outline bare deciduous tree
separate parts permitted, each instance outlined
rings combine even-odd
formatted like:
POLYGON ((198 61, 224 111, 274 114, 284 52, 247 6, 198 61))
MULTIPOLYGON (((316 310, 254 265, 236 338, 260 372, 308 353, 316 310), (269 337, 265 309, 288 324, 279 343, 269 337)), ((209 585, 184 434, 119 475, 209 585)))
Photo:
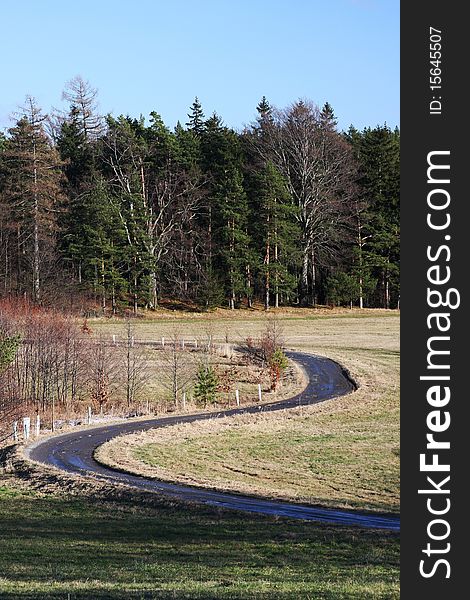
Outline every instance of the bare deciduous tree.
POLYGON ((103 131, 104 127, 103 118, 99 115, 97 98, 98 94, 98 90, 92 87, 90 83, 79 75, 67 82, 61 98, 70 104, 70 114, 76 117, 86 141, 95 140, 103 131))
POLYGON ((129 317, 126 321, 126 335, 121 358, 121 362, 124 368, 125 380, 126 400, 128 408, 135 407, 138 401, 144 397, 150 377, 148 355, 148 348, 136 345, 135 338, 136 329, 132 321, 129 317))
POLYGON ((178 402, 181 397, 182 392, 188 389, 194 379, 197 367, 193 352, 190 351, 188 345, 184 345, 184 340, 178 328, 174 327, 169 338, 165 340, 164 346, 158 351, 163 363, 163 367, 161 375, 161 383, 169 390, 175 409, 178 409, 178 402))
POLYGON ((353 191, 351 184, 354 179, 355 166, 350 147, 332 127, 326 124, 319 109, 310 102, 299 101, 284 110, 273 110, 270 118, 263 123, 262 135, 253 137, 260 156, 267 162, 272 161, 283 176, 292 201, 299 209, 297 217, 301 226, 303 247, 301 286, 303 298, 314 304, 316 300, 316 283, 318 266, 324 257, 330 257, 335 254, 345 230, 345 226, 350 220, 353 213, 352 199, 353 191))

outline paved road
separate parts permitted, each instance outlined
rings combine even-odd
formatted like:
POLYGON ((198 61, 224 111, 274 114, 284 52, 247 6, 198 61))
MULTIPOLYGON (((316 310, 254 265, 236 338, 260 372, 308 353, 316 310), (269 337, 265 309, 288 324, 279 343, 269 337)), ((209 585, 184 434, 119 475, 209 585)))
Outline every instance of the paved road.
POLYGON ((25 451, 30 459, 59 468, 67 472, 98 477, 107 481, 121 483, 183 499, 227 508, 307 520, 399 531, 399 517, 395 515, 380 515, 322 508, 279 501, 271 501, 242 495, 225 493, 193 487, 167 483, 117 471, 99 464, 93 459, 93 453, 98 446, 118 435, 217 417, 281 410, 319 402, 350 393, 354 388, 354 384, 338 364, 326 358, 295 352, 288 352, 289 357, 301 365, 308 376, 309 384, 300 394, 287 400, 261 405, 223 411, 219 413, 208 413, 174 416, 115 424, 56 436, 34 444, 25 451))

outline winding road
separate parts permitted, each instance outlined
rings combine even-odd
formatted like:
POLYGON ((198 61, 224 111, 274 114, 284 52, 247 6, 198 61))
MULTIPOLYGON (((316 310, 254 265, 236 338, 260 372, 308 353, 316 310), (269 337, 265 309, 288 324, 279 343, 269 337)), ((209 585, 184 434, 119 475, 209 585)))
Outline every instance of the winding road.
POLYGON ((245 414, 281 410, 320 402, 349 393, 355 389, 355 385, 340 365, 327 358, 296 352, 287 352, 288 356, 302 367, 308 378, 308 385, 301 393, 287 400, 260 405, 228 410, 217 413, 213 412, 157 418, 141 421, 132 421, 59 435, 37 442, 26 448, 26 456, 31 460, 56 467, 70 473, 93 476, 111 483, 119 483, 185 500, 226 508, 299 519, 396 531, 400 529, 399 517, 395 515, 366 514, 361 512, 331 509, 246 496, 163 482, 118 471, 100 464, 94 458, 94 452, 97 447, 118 435, 202 420, 245 414))

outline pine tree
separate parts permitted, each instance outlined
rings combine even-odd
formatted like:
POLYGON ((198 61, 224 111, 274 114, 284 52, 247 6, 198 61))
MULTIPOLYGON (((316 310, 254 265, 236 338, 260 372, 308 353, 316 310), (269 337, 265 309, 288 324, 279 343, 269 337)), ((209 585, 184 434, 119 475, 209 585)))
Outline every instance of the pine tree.
POLYGON ((261 100, 258 104, 256 108, 258 113, 257 122, 257 127, 262 135, 264 128, 273 123, 272 108, 264 95, 261 100))
POLYGON ((326 130, 332 132, 336 131, 337 125, 337 120, 332 107, 327 101, 323 107, 320 113, 319 119, 321 127, 326 130))
POLYGON ((268 162, 264 168, 256 175, 255 182, 256 197, 254 205, 258 218, 256 230, 252 234, 257 241, 259 250, 263 257, 263 263, 261 271, 263 277, 264 299, 264 306, 267 311, 271 304, 271 298, 273 298, 275 308, 279 307, 281 295, 287 298, 291 296, 296 286, 295 270, 298 266, 299 256, 298 248, 300 237, 300 232, 296 219, 296 207, 292 205, 283 179, 272 163, 268 162))
POLYGON ((14 242, 14 254, 11 258, 12 268, 15 272, 15 289, 17 293, 27 293, 36 302, 41 302, 44 279, 54 277, 56 236, 58 220, 57 216, 63 208, 61 161, 57 152, 50 144, 43 127, 46 117, 41 111, 32 97, 28 97, 20 119, 9 131, 9 137, 3 157, 2 187, 6 208, 10 215, 10 232, 14 242))
POLYGON ((7 368, 9 364, 13 362, 15 356, 20 342, 20 335, 8 336, 4 335, 0 331, 0 375, 7 368))
POLYGON ((361 176, 359 181, 360 205, 357 253, 364 278, 378 280, 379 305, 389 308, 393 302, 398 303, 399 291, 399 236, 400 232, 399 213, 399 130, 392 131, 385 125, 365 129, 360 133, 353 129, 349 131, 348 138, 354 147, 360 166, 361 176))
POLYGON ((211 366, 201 365, 197 373, 197 379, 194 390, 196 401, 200 404, 205 407, 209 404, 213 404, 217 402, 218 379, 214 370, 211 366))
POLYGON ((208 248, 206 270, 211 270, 225 282, 225 291, 229 306, 233 309, 240 298, 247 295, 247 266, 250 261, 250 243, 247 227, 248 208, 246 195, 243 185, 242 163, 243 159, 239 138, 232 130, 223 126, 219 116, 214 114, 209 121, 201 142, 204 170, 210 182, 207 203, 207 212, 205 225, 207 229, 208 248))
POLYGON ((201 103, 200 104, 199 100, 197 96, 196 97, 187 116, 188 116, 189 120, 186 125, 195 135, 200 136, 204 131, 205 126, 204 119, 204 114, 201 103))
POLYGON ((238 298, 246 293, 246 267, 248 260, 248 253, 249 239, 246 228, 247 213, 248 211, 246 195, 242 183, 242 174, 233 167, 218 184, 215 198, 217 209, 219 224, 216 230, 222 269, 226 273, 227 291, 230 309, 234 309, 238 298))

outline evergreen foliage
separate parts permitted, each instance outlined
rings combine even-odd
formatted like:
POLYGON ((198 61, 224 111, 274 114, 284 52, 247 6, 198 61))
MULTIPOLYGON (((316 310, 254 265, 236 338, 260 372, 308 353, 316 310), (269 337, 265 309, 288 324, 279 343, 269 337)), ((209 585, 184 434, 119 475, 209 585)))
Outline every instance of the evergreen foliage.
POLYGON ((40 302, 78 305, 87 311, 93 306, 98 312, 157 307, 161 299, 191 302, 205 310, 224 305, 233 308, 260 302, 268 309, 282 305, 323 303, 396 308, 399 302, 399 130, 391 131, 386 125, 339 133, 333 108, 327 102, 321 109, 306 101, 299 101, 284 110, 273 108, 264 96, 256 107, 257 120, 242 132, 233 131, 216 112, 206 119, 197 97, 190 109, 188 122, 170 131, 156 110, 147 119, 121 115, 104 119, 98 114, 96 90, 78 77, 69 83, 64 97, 69 103, 69 112, 56 118, 54 140, 45 131, 46 118, 31 97, 7 136, 0 136, 0 295, 25 297, 40 302))
POLYGON ((217 400, 218 379, 214 370, 211 366, 201 365, 198 370, 194 392, 197 403, 205 407, 209 404, 214 404, 217 400))
POLYGON ((17 335, 13 336, 5 336, 0 333, 0 375, 14 359, 20 342, 20 336, 17 335))

